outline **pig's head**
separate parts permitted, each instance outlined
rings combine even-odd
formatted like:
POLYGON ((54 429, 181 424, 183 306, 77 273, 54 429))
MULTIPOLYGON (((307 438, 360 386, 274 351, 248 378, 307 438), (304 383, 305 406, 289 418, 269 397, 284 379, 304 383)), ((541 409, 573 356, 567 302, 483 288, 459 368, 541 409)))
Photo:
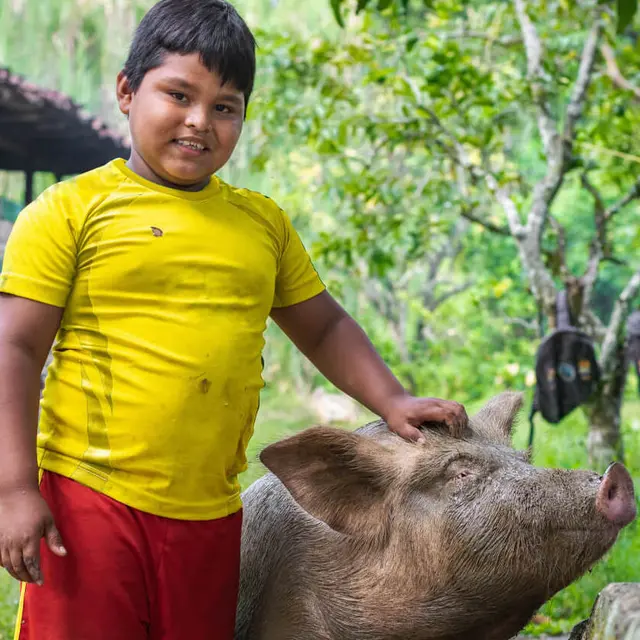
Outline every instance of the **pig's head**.
POLYGON ((323 427, 312 428, 266 448, 260 457, 307 513, 326 524, 326 537, 342 549, 349 549, 342 562, 352 562, 359 578, 352 588, 368 590, 353 595, 364 600, 374 597, 391 604, 397 595, 403 602, 397 606, 414 614, 423 609, 435 637, 455 637, 506 638, 518 631, 545 600, 580 576, 603 556, 616 540, 618 532, 635 518, 636 508, 632 478, 621 464, 613 464, 603 476, 586 471, 551 470, 532 467, 526 454, 511 448, 511 430, 522 403, 521 394, 505 393, 494 398, 472 419, 463 438, 453 438, 442 424, 423 427, 426 445, 409 443, 389 432, 384 423, 374 423, 354 433, 323 427))

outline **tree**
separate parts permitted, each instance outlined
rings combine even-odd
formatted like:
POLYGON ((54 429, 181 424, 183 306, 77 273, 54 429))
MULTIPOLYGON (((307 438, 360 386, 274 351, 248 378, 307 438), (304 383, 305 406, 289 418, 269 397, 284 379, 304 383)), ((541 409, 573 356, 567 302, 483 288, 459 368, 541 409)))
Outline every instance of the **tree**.
MULTIPOLYGON (((614 34, 632 14, 627 3, 619 2, 617 23, 604 3, 545 2, 536 12, 523 0, 514 0, 510 7, 497 3, 440 3, 436 0, 403 24, 390 11, 382 12, 387 30, 378 47, 392 42, 404 55, 387 86, 405 85, 402 119, 395 113, 384 122, 376 122, 375 139, 396 125, 395 144, 415 150, 414 141, 431 142, 437 149, 443 182, 455 168, 465 174, 469 187, 464 197, 450 198, 455 210, 473 222, 515 241, 526 280, 539 309, 553 323, 558 287, 566 287, 577 324, 600 342, 600 363, 604 377, 587 409, 590 425, 588 448, 593 462, 597 464, 624 456, 620 430, 620 411, 626 375, 623 359, 625 320, 630 305, 640 288, 640 266, 632 251, 638 247, 638 212, 630 206, 640 198, 637 145, 630 133, 640 122, 633 102, 638 100, 638 88, 623 74, 617 57, 638 59, 636 51, 630 53, 625 38, 614 34), (618 283, 628 274, 605 324, 594 310, 594 291, 601 282, 604 270, 610 283, 618 283), (566 211, 568 193, 584 210, 586 193, 591 199, 591 232, 586 239, 586 225, 574 225, 566 211), (541 160, 527 170, 526 161, 532 150, 519 148, 517 142, 531 142, 523 133, 534 125, 539 144, 534 143, 541 160), (420 49, 423 53, 422 78, 407 60, 420 49), (495 221, 496 202, 502 211, 507 223, 495 221), (586 28, 576 35, 572 32, 576 23, 586 28), (520 65, 522 51, 527 66, 520 65), (630 265, 622 257, 631 256, 630 265)), ((369 16, 369 27, 379 18, 369 16)))
MULTIPOLYGON (((377 0, 377 5, 375 0, 358 0, 356 10, 356 14, 366 9, 376 8, 379 12, 390 8, 396 11, 407 14, 410 8, 411 0, 377 0)), ((617 24, 618 32, 621 33, 629 26, 638 10, 638 0, 616 0, 615 4, 617 16, 617 24)), ((331 7, 337 22, 344 27, 343 14, 343 6, 347 4, 347 0, 330 0, 331 7)), ((421 6, 423 10, 428 10, 432 8, 434 4, 433 0, 421 0, 421 6)))
MULTIPOLYGON (((463 175, 454 176, 455 184, 441 179, 440 168, 433 164, 431 150, 425 148, 421 137, 406 138, 394 123, 385 120, 390 111, 402 113, 393 103, 406 92, 406 85, 391 86, 385 78, 390 77, 399 54, 388 45, 383 52, 362 32, 349 41, 315 40, 310 44, 287 32, 278 37, 259 34, 266 76, 261 80, 268 91, 259 90, 254 107, 252 150, 257 166, 278 175, 278 182, 290 181, 289 194, 304 189, 304 202, 285 201, 285 208, 306 213, 307 219, 298 218, 297 226, 307 238, 316 236, 313 248, 324 276, 351 310, 355 311, 406 385, 414 391, 443 389, 443 393, 473 395, 452 367, 445 384, 441 366, 432 361, 430 376, 424 367, 432 351, 446 341, 461 341, 461 334, 453 335, 450 311, 440 327, 436 315, 446 305, 478 284, 477 274, 458 268, 464 256, 468 223, 443 214, 453 194, 465 188, 463 175), (273 157, 273 148, 292 148, 291 153, 273 157)), ((478 378, 486 382, 487 376, 478 372, 478 378)))

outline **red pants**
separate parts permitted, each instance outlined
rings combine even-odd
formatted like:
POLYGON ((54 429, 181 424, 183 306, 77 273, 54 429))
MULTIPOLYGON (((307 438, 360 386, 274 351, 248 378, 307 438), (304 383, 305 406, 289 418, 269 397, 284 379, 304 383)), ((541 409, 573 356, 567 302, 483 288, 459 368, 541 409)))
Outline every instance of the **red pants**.
POLYGON ((39 488, 51 509, 68 554, 61 559, 50 552, 43 541, 41 548, 41 566, 45 583, 43 587, 24 584, 15 640, 233 640, 239 576, 239 562, 242 512, 218 520, 198 522, 168 519, 137 511, 62 476, 45 471, 39 488))

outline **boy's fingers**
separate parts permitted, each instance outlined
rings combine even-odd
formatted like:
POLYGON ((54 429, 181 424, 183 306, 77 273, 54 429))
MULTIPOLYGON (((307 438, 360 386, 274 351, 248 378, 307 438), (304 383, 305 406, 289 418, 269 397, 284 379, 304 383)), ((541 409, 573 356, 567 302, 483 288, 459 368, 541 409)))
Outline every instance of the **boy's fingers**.
POLYGON ((461 429, 463 429, 468 426, 468 422, 469 420, 468 415, 465 408, 462 404, 456 403, 457 407, 457 417, 458 423, 461 429))
POLYGON ((426 441, 423 435, 420 430, 408 424, 404 424, 403 426, 396 429, 396 433, 405 439, 413 442, 417 442, 422 443, 426 441))
POLYGON ((45 533, 46 544, 53 553, 59 556, 65 556, 67 552, 63 544, 61 536, 54 523, 52 521, 47 527, 45 533))
POLYGON ((421 408, 421 421, 424 422, 442 423, 447 425, 454 432, 458 430, 455 418, 451 411, 448 410, 446 406, 443 406, 440 402, 436 403, 431 400, 425 400, 421 408))
POLYGON ((39 541, 35 544, 30 543, 25 546, 23 555, 25 567, 33 581, 39 585, 43 584, 42 576, 40 568, 39 547, 39 541))
POLYGON ((23 582, 31 582, 32 580, 25 566, 23 559, 22 548, 11 549, 10 555, 11 563, 11 575, 19 580, 23 582))
POLYGON ((441 409, 443 416, 442 421, 449 426, 454 437, 461 437, 468 423, 468 418, 464 407, 458 403, 448 402, 446 406, 441 409))

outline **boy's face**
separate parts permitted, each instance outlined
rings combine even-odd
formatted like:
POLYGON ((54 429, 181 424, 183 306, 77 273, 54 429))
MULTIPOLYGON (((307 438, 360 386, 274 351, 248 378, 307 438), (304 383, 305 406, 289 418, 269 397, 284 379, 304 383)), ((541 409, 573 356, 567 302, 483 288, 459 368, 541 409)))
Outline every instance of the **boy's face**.
POLYGON ((183 55, 168 53, 160 66, 147 72, 137 92, 131 92, 126 76, 121 72, 118 77, 117 92, 121 111, 128 116, 132 143, 130 167, 141 176, 156 183, 188 190, 197 190, 206 186, 211 176, 226 164, 235 148, 242 130, 245 110, 244 94, 231 85, 222 85, 218 74, 210 71, 202 64, 198 54, 183 55))

